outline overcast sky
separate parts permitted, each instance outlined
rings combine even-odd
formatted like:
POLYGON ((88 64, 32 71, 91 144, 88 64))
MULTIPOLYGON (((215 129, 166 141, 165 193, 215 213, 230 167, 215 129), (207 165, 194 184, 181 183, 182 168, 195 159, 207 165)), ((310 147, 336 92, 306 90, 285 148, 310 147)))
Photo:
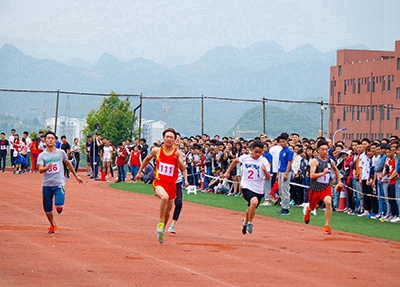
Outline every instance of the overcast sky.
POLYGON ((249 46, 258 41, 275 40, 287 51, 306 43, 311 44, 321 51, 326 52, 345 46, 362 43, 371 49, 394 50, 394 40, 400 40, 400 1, 396 0, 236 0, 193 1, 163 0, 158 1, 146 0, 70 0, 66 1, 54 0, 0 0, 0 46, 7 43, 14 45, 28 55, 40 58, 48 58, 67 63, 76 57, 94 64, 104 52, 112 54, 122 61, 127 61, 139 57, 145 58, 169 65, 174 64, 188 63, 196 60, 209 50, 217 46, 227 45, 242 48, 249 46))

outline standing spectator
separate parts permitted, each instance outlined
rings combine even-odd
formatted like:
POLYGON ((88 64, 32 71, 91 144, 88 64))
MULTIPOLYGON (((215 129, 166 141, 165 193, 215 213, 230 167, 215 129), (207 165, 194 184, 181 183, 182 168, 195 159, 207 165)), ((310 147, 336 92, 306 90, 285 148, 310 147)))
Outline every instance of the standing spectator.
POLYGON ((98 180, 98 171, 100 160, 100 156, 99 154, 101 142, 101 135, 97 134, 96 133, 90 145, 90 160, 92 171, 92 176, 89 178, 93 178, 94 180, 98 180))
POLYGON ((146 144, 146 140, 145 138, 141 138, 140 141, 140 146, 141 158, 142 162, 144 159, 148 154, 148 145, 146 144))
POLYGON ((15 165, 14 154, 14 143, 16 134, 16 130, 15 129, 11 129, 11 135, 10 135, 8 140, 10 148, 10 154, 11 166, 13 166, 15 165))
POLYGON ((29 148, 26 137, 22 137, 20 147, 20 155, 22 155, 25 159, 28 164, 28 168, 29 168, 29 164, 28 157, 29 157, 28 150, 29 148))
MULTIPOLYGON (((280 141, 280 137, 277 137, 277 138, 273 140, 272 144, 269 150, 270 155, 271 153, 272 162, 270 163, 272 167, 271 168, 272 172, 271 177, 271 186, 272 188, 275 184, 276 179, 277 181, 277 176, 279 168, 279 156, 281 149, 282 151, 282 147, 279 143, 280 141)), ((274 202, 278 203, 278 195, 274 198, 276 198, 276 201, 274 202)))
POLYGON ((0 170, 3 172, 5 172, 6 162, 7 152, 9 148, 10 145, 8 140, 5 137, 5 133, 3 132, 1 133, 0 146, 0 170))
MULTIPOLYGON (((60 147, 66 154, 67 158, 68 158, 70 154, 71 148, 70 144, 68 143, 65 135, 61 136, 61 143, 60 147)), ((69 170, 67 165, 64 161, 63 163, 64 171, 64 175, 66 179, 69 179, 69 174, 70 170, 69 170)))
POLYGON ((396 195, 395 192, 396 176, 395 178, 396 173, 395 156, 395 149, 390 146, 386 151, 387 159, 385 165, 385 167, 383 173, 379 176, 382 178, 387 175, 388 175, 388 193, 390 208, 390 213, 387 213, 389 214, 385 216, 385 221, 387 221, 396 220, 399 215, 398 212, 397 204, 395 198, 396 195))
POLYGON ((31 154, 31 170, 35 172, 38 171, 37 164, 37 160, 39 155, 42 151, 39 147, 41 142, 40 138, 36 138, 38 139, 33 139, 30 146, 31 154))
POLYGON ((107 139, 104 146, 102 146, 102 153, 101 151, 102 157, 102 169, 105 173, 108 178, 112 178, 112 163, 111 165, 113 158, 113 148, 108 140, 107 139), (108 175, 109 173, 109 177, 108 175))
POLYGON ((79 139, 77 138, 75 138, 71 150, 73 156, 75 160, 75 170, 77 174, 78 172, 81 156, 81 149, 79 143, 79 139))
POLYGON ((293 159, 293 152, 288 146, 288 138, 289 138, 288 134, 284 132, 285 133, 281 133, 279 143, 281 145, 282 149, 279 154, 279 163, 278 176, 279 194, 281 198, 282 207, 281 211, 276 212, 277 215, 288 215, 290 214, 289 210, 290 206, 290 187, 291 171, 291 167, 293 159))
POLYGON ((90 176, 91 174, 91 156, 92 158, 91 152, 92 140, 93 140, 91 135, 88 135, 87 138, 87 142, 86 140, 84 152, 86 154, 87 160, 86 176, 90 176))
POLYGON ((133 150, 131 153, 129 165, 130 171, 132 175, 132 180, 134 181, 136 180, 136 176, 141 164, 141 153, 139 149, 139 146, 135 145, 133 148, 133 150))
POLYGON ((117 155, 116 159, 116 163, 118 170, 118 178, 117 182, 125 182, 126 178, 125 161, 125 159, 128 155, 123 143, 124 142, 119 142, 121 143, 118 143, 117 155))
POLYGON ((27 146, 28 147, 26 156, 24 157, 27 159, 29 167, 30 165, 30 152, 31 154, 30 146, 32 142, 32 141, 29 137, 29 133, 28 131, 24 131, 23 134, 22 139, 25 139, 25 142, 27 146))

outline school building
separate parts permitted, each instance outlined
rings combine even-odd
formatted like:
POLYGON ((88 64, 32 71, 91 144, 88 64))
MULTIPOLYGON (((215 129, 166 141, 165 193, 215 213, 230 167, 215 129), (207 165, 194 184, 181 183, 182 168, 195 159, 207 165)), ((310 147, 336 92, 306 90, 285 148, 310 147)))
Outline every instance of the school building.
POLYGON ((400 135, 400 40, 395 42, 395 51, 357 50, 345 49, 337 51, 337 65, 330 68, 329 126, 329 138, 335 137, 335 141, 342 140, 349 144, 351 140, 367 137, 373 140, 378 139, 387 138, 393 135, 400 135))

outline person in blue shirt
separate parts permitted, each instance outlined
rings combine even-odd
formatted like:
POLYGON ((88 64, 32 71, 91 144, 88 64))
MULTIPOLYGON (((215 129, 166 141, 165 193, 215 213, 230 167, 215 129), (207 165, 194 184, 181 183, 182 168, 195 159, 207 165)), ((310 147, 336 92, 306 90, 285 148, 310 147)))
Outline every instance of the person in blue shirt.
POLYGON ((291 167, 293 159, 293 151, 289 148, 288 143, 289 136, 286 132, 282 132, 280 136, 279 144, 281 145, 282 149, 280 152, 279 157, 278 181, 279 189, 279 194, 281 198, 282 209, 275 214, 279 215, 288 215, 290 214, 289 210, 290 206, 290 189, 291 171, 291 167))

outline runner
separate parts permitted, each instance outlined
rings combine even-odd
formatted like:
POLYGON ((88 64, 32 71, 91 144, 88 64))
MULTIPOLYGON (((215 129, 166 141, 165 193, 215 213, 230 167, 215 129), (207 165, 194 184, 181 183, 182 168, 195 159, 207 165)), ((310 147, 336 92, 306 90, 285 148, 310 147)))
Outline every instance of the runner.
POLYGON ((142 175, 142 172, 151 159, 156 158, 155 179, 153 183, 154 194, 161 199, 159 214, 159 222, 156 229, 158 235, 157 237, 160 244, 164 242, 165 231, 164 228, 168 221, 173 204, 177 193, 176 186, 176 182, 178 178, 178 169, 183 172, 185 169, 185 163, 184 165, 182 154, 174 145, 177 135, 176 130, 169 128, 162 132, 164 144, 160 147, 154 147, 149 154, 143 161, 136 176, 136 180, 139 181, 142 175))
POLYGON ((39 172, 44 174, 42 187, 43 205, 44 210, 46 213, 47 218, 51 225, 48 230, 48 234, 54 234, 58 228, 54 220, 53 211, 53 197, 54 199, 54 203, 58 214, 62 213, 65 197, 65 181, 63 164, 64 162, 79 183, 83 183, 82 179, 76 174, 75 170, 66 155, 64 151, 55 147, 56 140, 56 136, 54 132, 50 131, 45 134, 46 148, 39 156, 38 159, 39 172))
POLYGON ((270 180, 270 174, 268 171, 270 167, 268 160, 264 157, 262 157, 264 144, 260 140, 255 140, 250 147, 251 153, 250 154, 244 154, 239 157, 234 159, 225 173, 225 177, 228 178, 232 169, 240 162, 242 166, 241 188, 244 199, 248 202, 248 207, 245 216, 242 220, 242 233, 244 234, 253 232, 253 221, 257 207, 258 207, 260 202, 263 197, 264 191, 263 189, 264 177, 268 180, 270 180))
POLYGON ((325 202, 325 224, 323 232, 329 236, 332 232, 330 225, 330 221, 332 216, 332 197, 331 172, 333 171, 335 175, 334 182, 338 183, 338 187, 343 188, 343 183, 339 180, 339 172, 335 164, 328 156, 328 143, 326 140, 320 139, 317 144, 318 155, 310 162, 310 178, 309 203, 304 216, 304 221, 307 225, 310 221, 310 212, 315 209, 320 201, 325 202))

